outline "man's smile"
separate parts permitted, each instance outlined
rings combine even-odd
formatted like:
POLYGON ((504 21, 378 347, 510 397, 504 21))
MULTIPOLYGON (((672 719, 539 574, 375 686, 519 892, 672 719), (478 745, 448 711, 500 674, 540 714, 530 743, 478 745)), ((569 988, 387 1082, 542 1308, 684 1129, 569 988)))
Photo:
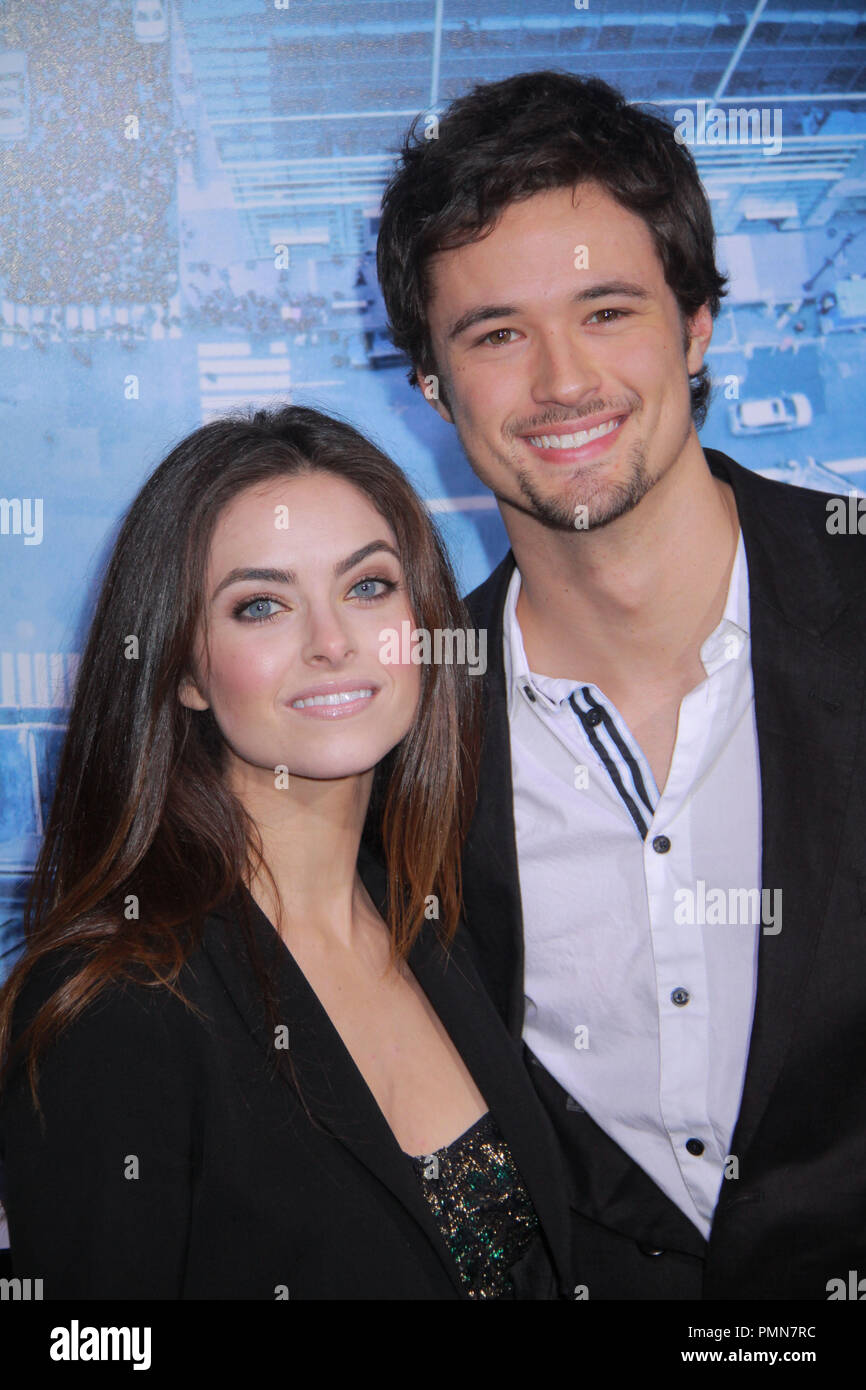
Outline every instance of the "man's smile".
POLYGON ((569 424, 554 426, 533 434, 523 434, 517 437, 522 439, 541 455, 559 455, 562 462, 578 456, 582 460, 600 453, 608 447, 605 441, 620 428, 627 415, 611 416, 591 426, 578 429, 569 424))

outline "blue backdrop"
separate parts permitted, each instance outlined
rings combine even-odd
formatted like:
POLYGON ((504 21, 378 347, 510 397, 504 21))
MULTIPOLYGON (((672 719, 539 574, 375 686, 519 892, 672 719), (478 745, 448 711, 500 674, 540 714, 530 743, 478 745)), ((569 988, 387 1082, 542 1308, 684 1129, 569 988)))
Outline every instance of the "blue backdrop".
POLYGON ((442 523, 464 589, 483 579, 508 546, 498 513, 462 456, 455 434, 406 383, 404 364, 388 345, 373 261, 380 194, 402 134, 419 110, 432 115, 475 82, 544 66, 602 75, 636 101, 658 103, 691 142, 714 209, 722 266, 733 278, 708 357, 717 389, 702 440, 765 472, 829 491, 846 492, 866 481, 862 420, 866 294, 866 121, 861 93, 866 65, 866 21, 844 0, 791 0, 774 10, 763 0, 744 8, 680 0, 325 0, 7 0, 0 19, 0 408, 3 455, 0 543, 0 979, 20 948, 20 906, 44 820, 83 628, 117 519, 149 471, 180 436, 237 404, 298 401, 338 411, 376 438, 408 472, 442 523))

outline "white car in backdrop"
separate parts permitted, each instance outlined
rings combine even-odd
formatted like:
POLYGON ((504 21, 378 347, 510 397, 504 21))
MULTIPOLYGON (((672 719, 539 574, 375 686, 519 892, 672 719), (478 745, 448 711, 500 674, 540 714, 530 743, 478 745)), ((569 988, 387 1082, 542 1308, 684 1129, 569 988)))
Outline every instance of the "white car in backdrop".
POLYGON ((0 141, 16 141, 27 138, 30 126, 30 101, 27 56, 23 51, 0 51, 0 141))
POLYGON ((730 407, 729 414, 730 428, 733 434, 757 434, 780 430, 785 431, 805 427, 812 423, 813 413, 811 403, 803 393, 780 394, 773 398, 743 400, 730 407))
POLYGON ((162 43, 168 38, 169 26, 167 0, 133 0, 133 20, 135 35, 138 41, 145 43, 162 43))

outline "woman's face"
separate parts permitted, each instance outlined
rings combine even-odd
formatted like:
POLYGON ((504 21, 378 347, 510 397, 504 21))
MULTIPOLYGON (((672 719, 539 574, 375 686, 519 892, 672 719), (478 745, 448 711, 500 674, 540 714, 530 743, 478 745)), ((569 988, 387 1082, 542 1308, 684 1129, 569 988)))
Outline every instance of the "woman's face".
POLYGON ((277 768, 304 779, 337 779, 369 771, 406 735, 414 720, 420 692, 420 666, 382 663, 380 632, 413 619, 394 532, 365 495, 352 484, 327 472, 318 471, 250 487, 235 497, 220 514, 210 546, 204 598, 207 650, 201 632, 197 643, 195 675, 181 682, 181 702, 195 710, 210 707, 228 748, 231 783, 279 786, 277 768))

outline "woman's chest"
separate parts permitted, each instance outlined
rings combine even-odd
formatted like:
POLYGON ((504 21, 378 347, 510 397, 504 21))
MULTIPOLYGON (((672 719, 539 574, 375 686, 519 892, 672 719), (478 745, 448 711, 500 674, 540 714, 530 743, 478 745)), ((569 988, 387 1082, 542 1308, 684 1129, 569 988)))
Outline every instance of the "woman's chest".
POLYGON ((317 969, 315 962, 304 961, 303 971, 404 1152, 425 1155, 450 1143, 484 1113, 487 1106, 459 1052, 414 975, 405 965, 384 971, 350 965, 317 969))

